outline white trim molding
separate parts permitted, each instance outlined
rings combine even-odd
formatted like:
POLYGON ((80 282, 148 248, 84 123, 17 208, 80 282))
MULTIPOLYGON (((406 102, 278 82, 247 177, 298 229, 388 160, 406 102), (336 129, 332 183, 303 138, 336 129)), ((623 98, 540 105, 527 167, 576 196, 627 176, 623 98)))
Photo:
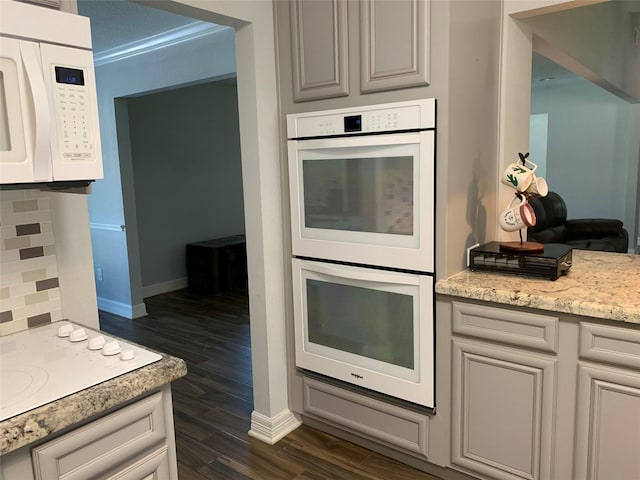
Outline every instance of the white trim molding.
POLYGON ((120 225, 103 223, 91 222, 90 224, 90 228, 96 230, 116 231, 123 232, 125 231, 126 227, 125 225, 120 225))
POLYGON ((108 299, 101 297, 97 297, 98 309, 106 312, 124 317, 128 319, 134 319, 143 317, 147 315, 146 306, 144 302, 134 305, 132 305, 108 299))
POLYGON ((154 35, 144 39, 124 44, 114 48, 94 53, 94 65, 98 66, 118 61, 135 56, 148 53, 184 42, 215 34, 231 27, 213 24, 206 22, 197 21, 187 25, 170 30, 161 34, 154 35))
POLYGON ((182 277, 175 279, 171 280, 150 285, 143 287, 143 298, 147 298, 153 296, 178 290, 188 287, 188 277, 182 277))
POLYGON ((272 417, 268 417, 254 410, 251 416, 251 428, 248 435, 268 444, 273 445, 303 424, 296 414, 287 409, 272 417))

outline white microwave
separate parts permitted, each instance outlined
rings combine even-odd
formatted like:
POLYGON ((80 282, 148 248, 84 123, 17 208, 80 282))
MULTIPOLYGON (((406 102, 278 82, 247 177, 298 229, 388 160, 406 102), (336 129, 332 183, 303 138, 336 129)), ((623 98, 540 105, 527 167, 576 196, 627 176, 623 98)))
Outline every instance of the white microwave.
POLYGON ((2 185, 75 181, 91 181, 103 177, 96 91, 89 18, 14 1, 3 1, 0 28, 0 182, 2 185))

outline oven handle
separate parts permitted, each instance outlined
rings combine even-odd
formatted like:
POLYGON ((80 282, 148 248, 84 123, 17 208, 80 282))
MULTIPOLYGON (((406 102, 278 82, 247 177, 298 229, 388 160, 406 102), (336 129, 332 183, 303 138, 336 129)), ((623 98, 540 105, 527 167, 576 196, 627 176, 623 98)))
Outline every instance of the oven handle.
POLYGON ((338 266, 316 262, 302 261, 300 266, 305 269, 316 273, 355 280, 390 284, 415 285, 420 285, 420 279, 418 275, 373 269, 367 269, 360 267, 338 266))
POLYGON ((427 131, 420 132, 400 133, 391 134, 365 135, 351 137, 307 139, 299 140, 289 140, 290 144, 295 146, 299 150, 323 149, 330 148, 377 147, 392 146, 410 144, 418 144, 426 137, 427 131))

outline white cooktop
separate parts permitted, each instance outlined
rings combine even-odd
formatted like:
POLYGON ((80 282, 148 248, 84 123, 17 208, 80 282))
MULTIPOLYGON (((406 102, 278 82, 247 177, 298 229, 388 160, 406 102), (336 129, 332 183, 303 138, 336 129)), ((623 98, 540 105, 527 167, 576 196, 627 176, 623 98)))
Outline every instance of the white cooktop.
POLYGON ((62 321, 20 332, 0 338, 0 422, 14 416, 155 362, 161 359, 161 355, 111 337, 103 332, 95 331, 67 321, 62 321))

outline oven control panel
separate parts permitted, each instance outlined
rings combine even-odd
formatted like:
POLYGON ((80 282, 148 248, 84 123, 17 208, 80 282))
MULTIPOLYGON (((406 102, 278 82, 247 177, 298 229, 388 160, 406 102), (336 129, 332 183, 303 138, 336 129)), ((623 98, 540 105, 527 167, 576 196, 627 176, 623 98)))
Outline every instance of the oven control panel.
POLYGON ((364 134, 431 129, 435 128, 435 99, 425 99, 408 102, 401 102, 379 105, 287 115, 287 131, 289 139, 311 138, 360 134, 364 134))

